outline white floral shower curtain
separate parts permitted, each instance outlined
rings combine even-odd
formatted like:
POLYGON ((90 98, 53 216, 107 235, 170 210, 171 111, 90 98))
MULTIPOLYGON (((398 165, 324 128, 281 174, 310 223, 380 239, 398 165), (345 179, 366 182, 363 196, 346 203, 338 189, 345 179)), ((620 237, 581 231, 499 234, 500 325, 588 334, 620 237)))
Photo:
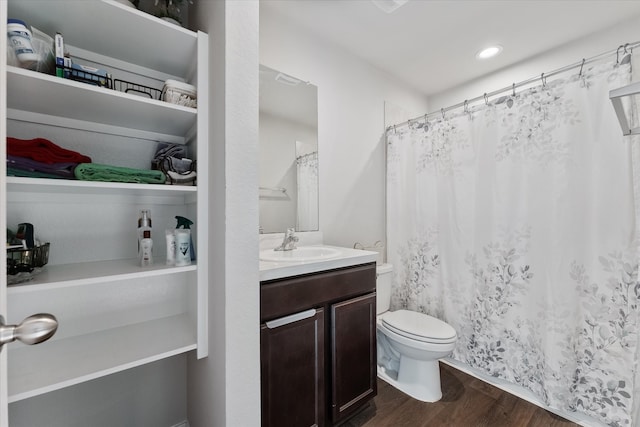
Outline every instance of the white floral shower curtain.
POLYGON ((456 329, 460 338, 452 357, 480 371, 529 389, 553 409, 580 413, 609 426, 640 426, 640 419, 634 418, 640 398, 637 374, 639 310, 638 256, 634 204, 632 139, 623 136, 608 98, 608 90, 630 83, 630 66, 606 63, 548 82, 532 89, 421 124, 387 132, 387 219, 388 259, 394 266, 393 309, 407 308, 440 317, 456 329))
POLYGON ((318 230, 318 156, 317 152, 312 152, 296 158, 297 172, 297 225, 296 229, 299 231, 313 231, 318 230))

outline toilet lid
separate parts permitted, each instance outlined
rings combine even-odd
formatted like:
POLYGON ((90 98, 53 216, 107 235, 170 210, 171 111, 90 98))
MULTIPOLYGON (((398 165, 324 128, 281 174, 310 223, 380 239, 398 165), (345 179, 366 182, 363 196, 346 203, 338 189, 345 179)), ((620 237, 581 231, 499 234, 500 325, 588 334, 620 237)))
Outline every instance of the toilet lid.
POLYGON ((428 315, 422 313, 406 310, 398 310, 391 312, 386 312, 381 317, 382 323, 391 330, 403 336, 425 342, 444 343, 455 341, 457 335, 455 329, 443 321, 428 315))

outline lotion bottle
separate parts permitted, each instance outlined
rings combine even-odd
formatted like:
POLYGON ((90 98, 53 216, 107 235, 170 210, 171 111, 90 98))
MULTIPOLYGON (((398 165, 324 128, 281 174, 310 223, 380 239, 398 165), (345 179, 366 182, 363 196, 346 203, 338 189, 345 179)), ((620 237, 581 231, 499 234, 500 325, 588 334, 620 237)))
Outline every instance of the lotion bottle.
POLYGON ((141 265, 151 265, 153 261, 152 258, 152 247, 151 230, 152 224, 149 210, 141 210, 141 216, 138 220, 138 258, 141 265), (143 248, 142 241, 146 239, 150 242, 145 242, 148 247, 148 258, 145 262, 143 259, 143 248), (150 263, 145 263, 150 261, 150 263))
POLYGON ((166 265, 175 265, 176 259, 176 238, 175 233, 173 229, 165 229, 166 243, 166 247, 167 251, 166 256, 166 265))
MULTIPOLYGON (((141 241, 141 253, 140 264, 142 267, 149 266, 153 264, 153 259, 152 250, 153 244, 151 238, 143 238, 141 241)), ((146 235, 149 232, 145 232, 146 235)))

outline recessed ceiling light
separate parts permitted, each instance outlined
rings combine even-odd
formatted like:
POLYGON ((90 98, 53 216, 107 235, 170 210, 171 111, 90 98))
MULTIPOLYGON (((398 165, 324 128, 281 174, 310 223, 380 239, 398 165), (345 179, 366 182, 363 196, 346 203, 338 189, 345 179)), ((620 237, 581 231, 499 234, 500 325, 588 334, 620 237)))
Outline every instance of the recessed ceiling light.
POLYGON ((407 0, 371 0, 377 7, 386 13, 391 13, 409 1, 407 0))
POLYGON ((491 46, 484 49, 480 51, 476 54, 476 58, 479 59, 487 59, 495 56, 502 52, 503 48, 499 45, 494 45, 496 46, 491 46))

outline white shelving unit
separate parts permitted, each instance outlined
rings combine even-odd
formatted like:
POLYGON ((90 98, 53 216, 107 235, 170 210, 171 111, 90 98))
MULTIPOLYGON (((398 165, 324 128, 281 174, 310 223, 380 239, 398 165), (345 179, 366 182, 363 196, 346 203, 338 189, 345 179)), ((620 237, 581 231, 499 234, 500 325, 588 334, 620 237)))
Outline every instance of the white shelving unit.
POLYGON ((98 124, 102 126, 111 126, 127 129, 131 132, 140 131, 141 136, 146 131, 148 135, 159 134, 167 134, 175 137, 183 142, 186 134, 194 125, 197 115, 197 109, 185 107, 111 90, 24 69, 9 66, 7 72, 7 95, 10 102, 8 114, 9 118, 28 118, 39 114, 98 124), (47 98, 65 101, 59 102, 42 102, 42 98, 36 94, 47 94, 47 98), (35 96, 24 96, 25 93, 33 93, 35 96))
POLYGON ((208 35, 179 27, 111 0, 8 0, 8 17, 21 19, 51 36, 60 31, 73 58, 89 61, 133 81, 136 75, 160 89, 167 78, 193 83, 198 88, 198 108, 189 108, 52 76, 12 66, 7 66, 7 136, 25 139, 44 137, 59 145, 92 157, 98 163, 107 158, 114 166, 149 165, 158 142, 185 144, 192 159, 198 160, 198 186, 153 185, 12 177, 6 177, 7 206, 1 208, 10 229, 20 222, 33 222, 37 237, 51 243, 49 263, 32 281, 8 287, 8 321, 16 322, 35 312, 50 312, 58 318, 60 327, 52 339, 36 346, 14 345, 8 346, 8 402, 14 402, 186 352, 196 351, 199 359, 208 355, 207 316, 208 263, 200 261, 185 267, 164 266, 165 244, 164 230, 175 227, 174 216, 179 215, 195 220, 192 232, 198 260, 208 258, 208 169, 208 35), (135 258, 137 217, 142 208, 152 212, 155 266, 139 268, 135 258))
POLYGON ((8 295, 16 295, 24 293, 37 293, 45 287, 49 290, 60 288, 80 286, 88 286, 92 284, 126 280, 183 273, 197 270, 197 264, 181 267, 169 266, 159 263, 143 269, 139 267, 137 258, 132 259, 100 261, 71 264, 53 265, 49 266, 31 281, 15 286, 9 287, 8 295))
POLYGON ((188 318, 184 315, 174 316, 96 332, 86 336, 56 340, 46 347, 22 347, 9 352, 9 381, 10 387, 9 403, 94 379, 192 350, 196 349, 195 336, 188 333, 192 329, 188 318), (177 338, 172 340, 148 339, 157 335, 161 330, 163 336, 170 335, 177 338), (70 363, 70 354, 74 355, 74 363, 70 363), (63 365, 65 369, 51 369, 63 365), (142 341, 147 345, 141 346, 142 341))

